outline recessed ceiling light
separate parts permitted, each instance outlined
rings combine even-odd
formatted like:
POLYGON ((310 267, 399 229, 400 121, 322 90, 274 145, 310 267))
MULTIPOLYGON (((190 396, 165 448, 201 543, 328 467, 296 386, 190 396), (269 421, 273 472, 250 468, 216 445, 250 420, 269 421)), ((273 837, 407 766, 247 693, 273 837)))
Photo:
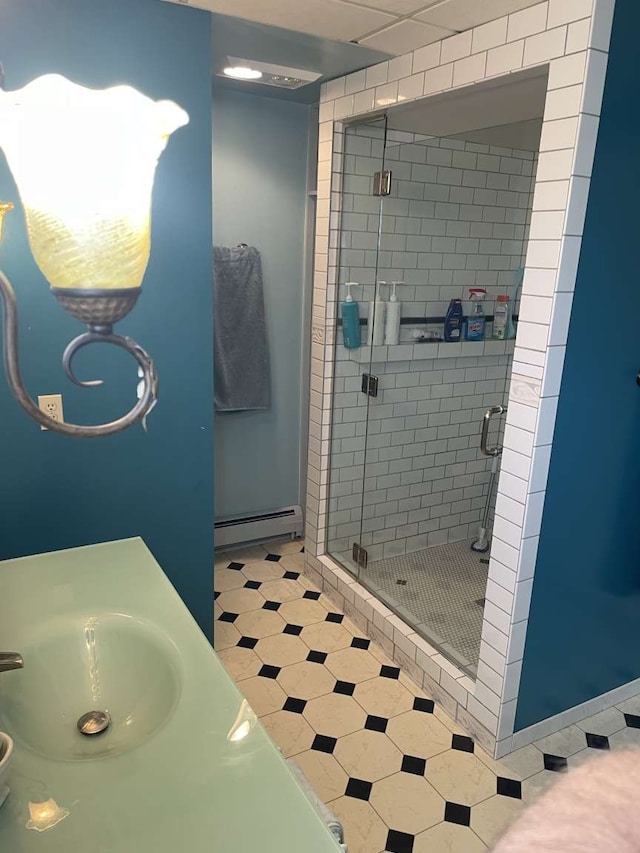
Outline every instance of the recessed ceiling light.
POLYGON ((251 81, 280 88, 297 89, 316 81, 322 77, 321 73, 307 70, 282 66, 250 59, 231 56, 226 56, 226 67, 216 73, 219 76, 231 77, 240 80, 251 81))
POLYGON ((231 77, 236 79, 249 80, 259 80, 262 76, 262 72, 247 66, 229 66, 224 68, 223 72, 225 76, 231 77))

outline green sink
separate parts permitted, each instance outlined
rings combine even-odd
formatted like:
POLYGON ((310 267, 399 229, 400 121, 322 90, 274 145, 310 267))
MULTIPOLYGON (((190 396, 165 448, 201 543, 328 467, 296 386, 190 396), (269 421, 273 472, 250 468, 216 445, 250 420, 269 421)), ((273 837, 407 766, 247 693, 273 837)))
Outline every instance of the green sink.
POLYGON ((156 733, 172 715, 180 698, 181 686, 178 650, 151 624, 125 615, 107 614, 47 623, 40 627, 33 642, 21 649, 25 664, 24 669, 2 675, 8 689, 0 705, 0 723, 16 741, 47 757, 64 760, 98 759, 116 755, 144 743, 156 733), (89 736, 81 734, 77 726, 78 719, 88 711, 107 711, 112 721, 104 732, 89 736))
POLYGON ((21 653, 25 669, 0 672, 0 728, 16 742, 5 782, 11 791, 0 809, 0 853, 174 853, 178 850, 205 853, 339 853, 338 845, 295 779, 148 549, 139 538, 0 562, 0 650, 21 653), (86 712, 106 712, 112 722, 103 732, 89 736, 81 734, 76 723, 86 712))

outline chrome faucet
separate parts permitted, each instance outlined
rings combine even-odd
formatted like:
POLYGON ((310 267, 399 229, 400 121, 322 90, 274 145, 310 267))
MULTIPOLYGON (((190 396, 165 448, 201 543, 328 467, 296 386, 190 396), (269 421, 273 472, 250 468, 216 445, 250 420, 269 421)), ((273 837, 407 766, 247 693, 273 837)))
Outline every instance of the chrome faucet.
POLYGON ((0 672, 24 668, 24 663, 22 656, 17 653, 0 653, 0 672))

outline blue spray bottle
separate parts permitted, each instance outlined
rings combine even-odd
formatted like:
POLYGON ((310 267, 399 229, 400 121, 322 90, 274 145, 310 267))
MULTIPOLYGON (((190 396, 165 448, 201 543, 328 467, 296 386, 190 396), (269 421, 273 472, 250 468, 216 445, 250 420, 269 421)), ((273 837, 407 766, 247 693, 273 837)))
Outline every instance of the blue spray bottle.
POLYGON ((444 328, 444 342, 460 342, 462 339, 462 329, 464 320, 462 303, 460 299, 452 299, 449 304, 445 319, 444 328))
POLYGON ((355 282, 347 282, 345 285, 347 292, 346 298, 341 304, 341 310, 343 341, 345 348, 350 349, 355 349, 361 347, 361 332, 359 311, 359 307, 357 302, 353 300, 351 293, 351 287, 359 284, 355 282))

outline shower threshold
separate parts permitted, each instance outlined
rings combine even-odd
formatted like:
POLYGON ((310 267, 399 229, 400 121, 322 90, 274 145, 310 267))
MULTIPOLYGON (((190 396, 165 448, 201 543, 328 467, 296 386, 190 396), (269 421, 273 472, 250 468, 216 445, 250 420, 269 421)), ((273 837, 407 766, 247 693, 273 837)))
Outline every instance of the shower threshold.
MULTIPOLYGON (((435 546, 415 552, 370 562, 366 570, 360 570, 358 580, 426 640, 444 654, 448 659, 472 678, 476 678, 483 619, 483 611, 488 572, 488 554, 478 554, 470 550, 472 539, 458 542, 435 546)), ((345 560, 346 567, 353 572, 353 563, 345 560)))

